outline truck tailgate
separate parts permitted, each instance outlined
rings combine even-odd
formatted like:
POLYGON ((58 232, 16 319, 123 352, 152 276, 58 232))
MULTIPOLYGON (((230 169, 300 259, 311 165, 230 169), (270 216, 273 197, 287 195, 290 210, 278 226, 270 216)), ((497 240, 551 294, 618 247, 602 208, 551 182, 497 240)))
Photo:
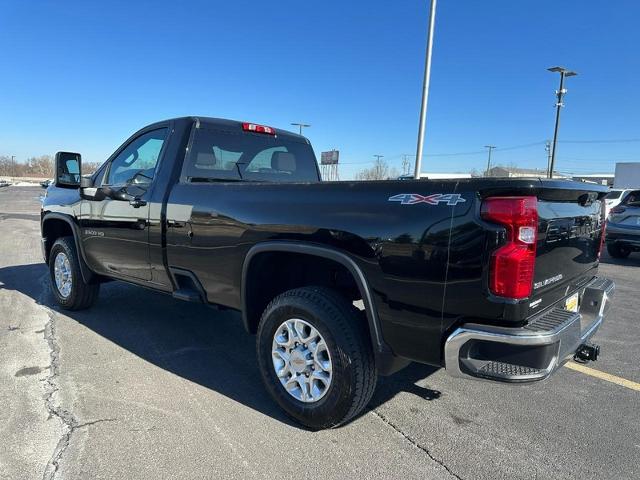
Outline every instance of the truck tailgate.
POLYGON ((537 311, 565 296, 586 283, 594 274, 598 264, 603 235, 604 211, 602 192, 588 191, 588 185, 583 185, 581 189, 572 190, 553 188, 546 185, 538 194, 538 236, 533 288, 530 305, 531 310, 537 311))

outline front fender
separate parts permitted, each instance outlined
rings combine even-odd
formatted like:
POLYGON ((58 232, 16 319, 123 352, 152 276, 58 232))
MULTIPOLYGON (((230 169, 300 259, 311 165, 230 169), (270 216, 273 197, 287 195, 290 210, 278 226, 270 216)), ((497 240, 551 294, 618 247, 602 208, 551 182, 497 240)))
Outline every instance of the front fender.
POLYGON ((47 230, 47 222, 58 221, 63 221, 68 225, 73 236, 79 261, 82 277, 86 284, 95 283, 96 279, 96 275, 88 266, 82 245, 81 238, 81 234, 79 226, 75 220, 71 215, 55 212, 48 212, 43 214, 41 222, 41 229, 42 245, 44 261, 48 264, 49 258, 49 253, 52 245, 58 237, 48 238, 44 235, 47 230))

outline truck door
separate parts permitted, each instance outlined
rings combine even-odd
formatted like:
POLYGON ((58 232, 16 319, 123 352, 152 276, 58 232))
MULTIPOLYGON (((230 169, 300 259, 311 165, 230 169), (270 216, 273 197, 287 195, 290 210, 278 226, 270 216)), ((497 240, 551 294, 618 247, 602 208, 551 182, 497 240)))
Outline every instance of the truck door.
POLYGON ((80 228, 84 251, 88 263, 94 270, 118 277, 129 278, 146 281, 151 280, 151 274, 149 254, 149 200, 157 164, 162 154, 168 129, 155 127, 140 134, 122 146, 106 167, 100 183, 96 188, 96 199, 84 199, 81 208, 80 228), (126 199, 116 199, 103 193, 122 191, 134 192, 139 201, 130 201, 126 199))

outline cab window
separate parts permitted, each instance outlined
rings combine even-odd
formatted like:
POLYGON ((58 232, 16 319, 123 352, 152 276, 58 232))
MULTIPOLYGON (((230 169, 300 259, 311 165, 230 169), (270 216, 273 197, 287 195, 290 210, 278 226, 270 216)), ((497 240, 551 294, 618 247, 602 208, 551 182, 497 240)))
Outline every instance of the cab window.
POLYGON ((294 137, 282 135, 266 135, 249 132, 217 129, 205 126, 195 129, 191 147, 183 169, 183 181, 194 183, 214 181, 253 181, 276 182, 308 182, 319 181, 317 166, 315 156, 309 144, 294 137))
POLYGON ((167 135, 168 128, 162 128, 150 131, 138 137, 130 143, 114 158, 109 167, 105 180, 103 184, 108 185, 122 185, 131 183, 138 184, 150 184, 153 180, 159 156, 163 145, 167 135))

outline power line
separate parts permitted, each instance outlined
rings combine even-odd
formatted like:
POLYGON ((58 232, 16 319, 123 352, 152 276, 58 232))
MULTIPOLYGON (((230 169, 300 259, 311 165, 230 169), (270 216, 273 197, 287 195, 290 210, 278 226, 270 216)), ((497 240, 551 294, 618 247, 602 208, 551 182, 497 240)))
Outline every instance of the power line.
POLYGON ((633 138, 631 139, 620 139, 598 140, 564 140, 558 142, 560 143, 586 144, 609 143, 633 143, 640 142, 640 138, 633 138))
MULTIPOLYGON (((596 144, 600 143, 604 144, 615 143, 631 143, 640 142, 640 138, 632 139, 615 139, 593 140, 558 140, 558 143, 581 144, 596 144)), ((477 150, 473 151, 432 153, 424 154, 424 156, 431 157, 450 157, 487 155, 487 150, 477 150)), ((538 141, 493 149, 493 152, 504 152, 530 148, 545 145, 547 140, 538 141)), ((609 162, 613 163, 618 162, 631 162, 635 159, 587 159, 562 156, 562 160, 577 161, 609 162)), ((396 154, 384 156, 387 160, 400 159, 415 158, 415 154, 396 154)), ((374 163, 374 159, 370 161, 350 162, 341 162, 342 165, 362 165, 374 163)))
POLYGON ((519 145, 509 147, 501 148, 497 148, 496 151, 507 151, 519 149, 522 149, 546 144, 546 140, 535 142, 519 145))
MULTIPOLYGON (((486 155, 486 150, 479 150, 477 151, 458 152, 448 153, 442 153, 426 154, 423 156, 434 157, 470 156, 475 155, 486 155)), ((500 148, 495 148, 494 151, 499 152, 528 148, 536 146, 543 145, 545 141, 536 142, 500 148)), ((404 157, 415 157, 415 154, 395 154, 384 157, 388 159, 394 159, 404 157)), ((363 161, 361 162, 341 162, 342 165, 350 165, 369 164, 375 161, 363 161)))

